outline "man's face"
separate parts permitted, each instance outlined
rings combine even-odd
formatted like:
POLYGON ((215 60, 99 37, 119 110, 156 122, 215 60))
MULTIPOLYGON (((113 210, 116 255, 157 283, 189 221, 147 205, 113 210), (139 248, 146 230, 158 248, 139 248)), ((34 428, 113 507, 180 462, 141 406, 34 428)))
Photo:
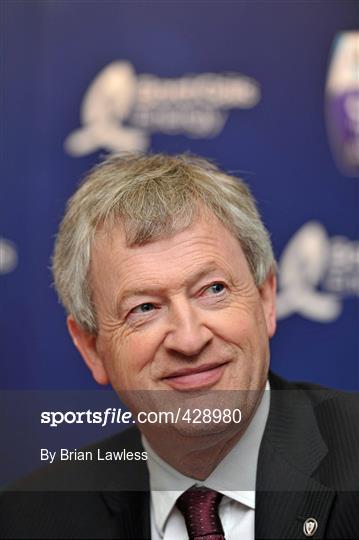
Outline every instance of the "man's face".
MULTIPOLYGON (((114 229, 110 235, 100 230, 93 245, 91 281, 98 322, 98 333, 91 343, 90 353, 81 346, 79 337, 75 335, 75 340, 98 382, 111 384, 119 393, 140 390, 150 391, 167 390, 174 396, 196 395, 205 389, 222 390, 262 390, 266 382, 269 360, 268 338, 272 336, 275 330, 274 298, 275 292, 275 279, 270 275, 259 291, 255 284, 239 242, 217 219, 208 217, 197 221, 191 227, 168 238, 133 247, 126 246, 121 225, 114 229)), ((137 406, 127 398, 129 408, 137 406)))

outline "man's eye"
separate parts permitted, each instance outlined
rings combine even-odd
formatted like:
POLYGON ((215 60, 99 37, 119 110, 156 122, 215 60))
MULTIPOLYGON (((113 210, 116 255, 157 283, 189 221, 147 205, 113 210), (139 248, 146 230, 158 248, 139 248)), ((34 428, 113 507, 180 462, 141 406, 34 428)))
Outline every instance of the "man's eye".
POLYGON ((218 294, 221 293, 224 289, 225 288, 223 284, 221 283, 215 283, 208 287, 208 289, 206 289, 214 294, 218 294))
POLYGON ((132 313, 146 313, 151 311, 156 308, 154 306, 152 303, 143 303, 131 310, 132 313))

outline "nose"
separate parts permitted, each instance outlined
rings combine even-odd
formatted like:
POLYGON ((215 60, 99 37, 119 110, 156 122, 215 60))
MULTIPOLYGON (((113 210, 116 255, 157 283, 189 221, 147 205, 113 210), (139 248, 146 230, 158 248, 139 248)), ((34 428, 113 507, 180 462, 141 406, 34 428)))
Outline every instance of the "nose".
POLYGON ((190 301, 185 299, 181 299, 172 304, 170 308, 170 328, 163 343, 167 349, 188 357, 197 356, 209 343, 213 336, 212 332, 205 324, 203 317, 199 309, 191 305, 190 301))

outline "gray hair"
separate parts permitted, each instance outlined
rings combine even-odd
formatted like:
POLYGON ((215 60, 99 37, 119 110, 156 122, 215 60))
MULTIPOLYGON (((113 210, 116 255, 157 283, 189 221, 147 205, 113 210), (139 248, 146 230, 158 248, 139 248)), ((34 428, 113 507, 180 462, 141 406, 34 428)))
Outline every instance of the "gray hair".
POLYGON ((90 272, 91 246, 97 230, 104 226, 110 231, 119 220, 124 228, 127 246, 139 245, 175 234, 189 226, 200 216, 201 210, 209 210, 239 241, 256 284, 259 288, 271 270, 275 269, 275 261, 268 233, 261 220, 254 200, 248 188, 243 181, 222 172, 213 164, 205 159, 186 154, 175 156, 155 154, 151 155, 126 155, 110 157, 91 170, 69 201, 56 239, 52 266, 55 286, 62 304, 81 327, 93 334, 97 333, 96 312, 92 300, 90 272))

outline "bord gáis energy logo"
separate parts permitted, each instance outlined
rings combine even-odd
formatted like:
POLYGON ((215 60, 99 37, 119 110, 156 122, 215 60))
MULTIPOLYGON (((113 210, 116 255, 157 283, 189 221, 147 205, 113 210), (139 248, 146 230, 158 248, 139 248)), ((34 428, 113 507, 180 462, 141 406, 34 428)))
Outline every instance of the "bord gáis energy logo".
POLYGON ((68 135, 64 143, 65 149, 71 156, 84 156, 102 148, 110 152, 133 151, 144 151, 149 147, 151 134, 156 132, 170 135, 183 134, 193 138, 206 138, 213 137, 220 133, 224 126, 230 110, 235 108, 248 109, 254 107, 260 100, 259 84, 253 79, 238 73, 217 74, 213 73, 189 74, 176 78, 160 78, 151 74, 136 75, 132 65, 126 61, 114 61, 105 67, 98 73, 85 92, 80 109, 81 126, 68 135))
POLYGON ((284 248, 278 263, 278 274, 279 290, 277 298, 277 314, 280 319, 296 314, 311 320, 324 323, 334 321, 341 315, 343 299, 345 298, 359 295, 359 242, 350 240, 343 236, 336 236, 329 238, 323 225, 318 222, 312 221, 304 224, 293 236, 284 248))

